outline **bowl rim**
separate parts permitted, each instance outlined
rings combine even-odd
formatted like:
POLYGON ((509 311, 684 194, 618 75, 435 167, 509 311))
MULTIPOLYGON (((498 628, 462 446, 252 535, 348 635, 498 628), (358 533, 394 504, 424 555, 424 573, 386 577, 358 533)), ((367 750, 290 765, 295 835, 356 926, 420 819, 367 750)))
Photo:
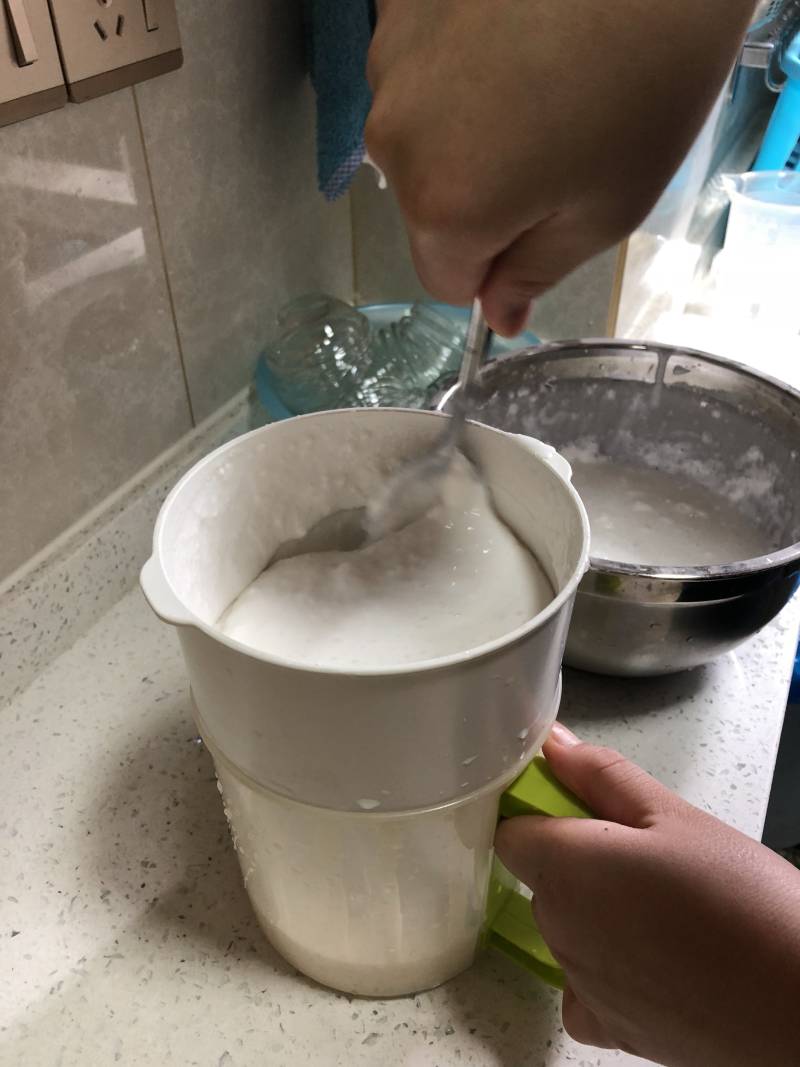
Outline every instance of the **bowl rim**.
MULTIPOLYGON (((789 567, 800 560, 800 540, 778 550, 745 560, 724 564, 688 566, 637 565, 608 559, 590 554, 590 569, 581 585, 581 591, 604 595, 615 595, 611 590, 595 588, 603 575, 626 579, 637 585, 643 582, 685 583, 690 586, 708 582, 717 583, 733 579, 753 576, 789 567)), ((800 411, 800 391, 781 381, 740 362, 685 346, 645 340, 602 338, 581 338, 533 345, 498 357, 480 371, 477 382, 489 381, 500 365, 531 362, 533 358, 580 349, 593 351, 608 350, 609 357, 632 351, 651 352, 668 358, 678 355, 694 358, 753 379, 791 397, 800 411)), ((435 400, 435 410, 441 412, 458 390, 458 385, 454 384, 442 392, 435 400)), ((615 593, 629 599, 633 590, 628 588, 627 593, 621 589, 615 593)))

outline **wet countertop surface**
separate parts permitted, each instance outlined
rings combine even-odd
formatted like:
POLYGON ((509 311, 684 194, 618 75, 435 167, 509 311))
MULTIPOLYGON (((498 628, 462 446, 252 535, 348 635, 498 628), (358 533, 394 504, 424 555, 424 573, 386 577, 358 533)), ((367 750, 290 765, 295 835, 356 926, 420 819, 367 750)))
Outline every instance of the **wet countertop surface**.
MULTIPOLYGON (((73 1064, 198 1065, 213 1067, 379 1064, 383 1067, 534 1067, 570 1063, 581 1067, 642 1062, 624 1054, 583 1048, 567 1039, 560 1028, 558 996, 504 959, 486 955, 464 975, 433 992, 390 1001, 357 1000, 328 991, 302 978, 269 947, 251 913, 228 834, 209 756, 196 739, 176 636, 153 619, 138 590, 127 595, 74 647, 51 664, 0 717, 4 764, 0 790, 0 945, 0 1064, 68 1067, 73 1064)), ((712 666, 667 679, 623 682, 567 672, 561 718, 586 739, 618 746, 687 798, 758 837, 766 809, 800 616, 797 599, 760 636, 712 666)))

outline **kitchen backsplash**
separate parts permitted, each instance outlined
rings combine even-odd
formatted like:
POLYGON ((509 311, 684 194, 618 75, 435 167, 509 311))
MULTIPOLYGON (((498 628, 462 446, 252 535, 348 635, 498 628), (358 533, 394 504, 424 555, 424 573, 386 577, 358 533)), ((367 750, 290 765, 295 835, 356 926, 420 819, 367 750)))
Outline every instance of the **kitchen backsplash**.
POLYGON ((138 86, 0 130, 0 498, 3 502, 0 577, 9 573, 246 384, 277 305, 300 290, 321 288, 349 298, 352 294, 352 249, 348 202, 327 206, 315 190, 313 98, 304 71, 299 3, 283 0, 177 0, 185 60, 183 69, 138 86))
MULTIPOLYGON (((389 194, 378 192, 371 172, 360 175, 352 196, 328 206, 315 189, 313 97, 304 70, 300 7, 296 0, 177 0, 185 66, 175 73, 0 130, 0 498, 2 502, 0 581, 247 384, 277 307, 290 296, 316 289, 369 302, 420 296, 397 212, 389 194)), ((543 335, 603 333, 613 273, 613 256, 589 266, 541 303, 536 326, 543 335)))

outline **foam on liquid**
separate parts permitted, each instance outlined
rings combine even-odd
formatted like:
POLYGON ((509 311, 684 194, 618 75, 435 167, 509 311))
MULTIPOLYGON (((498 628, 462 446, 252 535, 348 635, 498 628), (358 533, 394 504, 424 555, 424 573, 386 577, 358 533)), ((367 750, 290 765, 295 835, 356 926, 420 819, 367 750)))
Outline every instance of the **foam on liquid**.
POLYGON ((661 566, 698 566, 730 563, 759 556, 767 550, 763 533, 732 502, 685 477, 651 468, 628 466, 601 460, 573 462, 573 483, 584 501, 590 521, 593 556, 633 564, 661 566))
POLYGON ((392 667, 466 651, 511 632, 537 615, 553 598, 552 586, 537 561, 496 514, 487 491, 465 459, 458 455, 445 482, 442 501, 436 508, 404 529, 356 552, 307 554, 274 563, 246 588, 220 618, 218 626, 229 636, 254 649, 284 659, 324 668, 355 668, 392 667))

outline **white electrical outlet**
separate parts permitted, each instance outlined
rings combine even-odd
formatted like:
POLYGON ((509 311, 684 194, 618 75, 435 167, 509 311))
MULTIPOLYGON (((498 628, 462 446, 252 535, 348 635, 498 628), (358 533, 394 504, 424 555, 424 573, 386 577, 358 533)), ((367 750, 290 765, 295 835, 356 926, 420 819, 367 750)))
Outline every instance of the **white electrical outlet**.
POLYGON ((177 68, 183 62, 174 0, 49 0, 70 100, 81 102, 177 68))

